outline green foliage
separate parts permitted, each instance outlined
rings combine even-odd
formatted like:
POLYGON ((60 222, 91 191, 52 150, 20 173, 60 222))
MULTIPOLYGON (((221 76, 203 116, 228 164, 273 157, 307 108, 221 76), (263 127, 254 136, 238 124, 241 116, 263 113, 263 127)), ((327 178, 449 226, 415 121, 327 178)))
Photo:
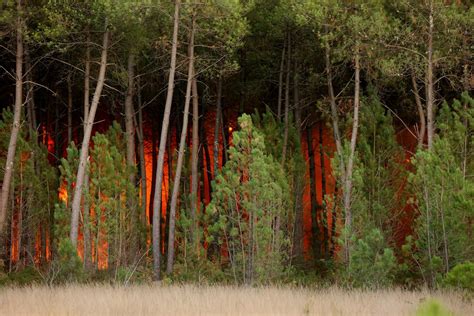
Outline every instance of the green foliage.
POLYGON ((471 178, 466 176, 472 173, 472 167, 468 163, 471 158, 464 159, 465 151, 459 151, 459 148, 463 148, 463 139, 470 140, 465 127, 471 125, 464 125, 464 119, 468 113, 458 114, 462 110, 456 101, 451 111, 445 103, 440 115, 440 125, 441 132, 434 142, 432 150, 419 150, 413 160, 413 164, 416 170, 410 177, 410 182, 417 198, 415 202, 420 212, 419 216, 416 222, 416 231, 417 237, 415 247, 416 251, 414 258, 421 266, 421 272, 430 285, 435 286, 441 274, 447 273, 451 268, 460 263, 472 260, 474 256, 474 247, 471 240, 472 228, 472 223, 474 216, 474 184, 471 178))
POLYGON ((442 306, 438 301, 432 299, 425 302, 418 308, 416 315, 419 316, 447 316, 454 315, 451 313, 442 306))
POLYGON ((224 261, 235 281, 240 283, 267 282, 279 277, 283 272, 288 246, 288 237, 285 230, 288 212, 289 188, 281 166, 272 156, 265 153, 265 143, 264 136, 254 127, 251 117, 243 114, 239 119, 240 130, 233 134, 233 145, 229 150, 229 159, 216 180, 213 184, 213 199, 206 209, 209 224, 207 242, 216 242, 226 251, 227 256, 224 261))
POLYGON ((397 265, 393 250, 387 247, 382 232, 377 229, 373 229, 362 238, 354 241, 354 245, 351 254, 350 262, 347 273, 347 281, 349 285, 357 287, 372 288, 377 288, 390 286, 393 281, 397 265))
MULTIPOLYGON (((55 169, 49 164, 47 148, 42 144, 38 144, 36 132, 28 131, 25 124, 22 124, 18 137, 15 157, 13 169, 11 196, 9 211, 7 217, 11 218, 12 214, 22 214, 22 224, 19 230, 19 237, 23 239, 23 245, 29 245, 30 258, 18 258, 27 262, 31 262, 31 256, 35 257, 35 249, 31 246, 34 245, 32 238, 37 233, 40 226, 46 227, 50 227, 54 210, 54 204, 57 198, 56 192, 57 182, 57 175, 55 169)), ((2 115, 0 122, 0 164, 5 167, 5 161, 10 139, 11 125, 13 121, 13 113, 8 109, 4 109, 2 115)), ((3 179, 4 167, 0 168, 0 178, 3 179)))
POLYGON ((444 285, 448 287, 464 290, 474 293, 474 262, 467 262, 465 263, 459 264, 452 268, 446 276, 444 280, 444 285))
POLYGON ((68 238, 60 240, 58 247, 58 257, 54 263, 53 261, 50 273, 56 274, 52 282, 54 283, 59 283, 78 282, 82 281, 85 277, 82 262, 79 256, 78 256, 76 248, 73 246, 68 238))
POLYGON ((391 244, 393 233, 391 229, 397 222, 406 204, 406 198, 403 193, 404 180, 407 176, 404 164, 405 154, 395 137, 395 132, 391 116, 382 105, 376 92, 371 88, 367 97, 363 99, 361 110, 360 126, 357 147, 357 161, 354 176, 353 204, 354 224, 353 230, 359 239, 374 228, 382 232, 386 241, 391 244))

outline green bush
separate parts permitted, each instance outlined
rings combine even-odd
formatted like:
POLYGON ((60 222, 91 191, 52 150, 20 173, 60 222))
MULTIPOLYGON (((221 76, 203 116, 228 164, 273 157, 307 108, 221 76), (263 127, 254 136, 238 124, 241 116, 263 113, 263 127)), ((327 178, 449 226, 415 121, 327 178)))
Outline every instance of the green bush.
POLYGON ((469 291, 474 293, 474 262, 468 262, 457 265, 449 271, 444 280, 444 284, 448 287, 450 287, 469 291))
POLYGON ((453 314, 444 308, 440 303, 435 300, 429 300, 421 305, 418 309, 416 315, 419 316, 448 316, 453 314))
POLYGON ((385 287, 391 285, 393 281, 394 274, 396 270, 396 259, 392 249, 386 247, 386 243, 382 234, 379 229, 374 229, 361 239, 357 240, 351 253, 350 264, 347 273, 347 280, 349 285, 357 287, 374 288, 385 287))

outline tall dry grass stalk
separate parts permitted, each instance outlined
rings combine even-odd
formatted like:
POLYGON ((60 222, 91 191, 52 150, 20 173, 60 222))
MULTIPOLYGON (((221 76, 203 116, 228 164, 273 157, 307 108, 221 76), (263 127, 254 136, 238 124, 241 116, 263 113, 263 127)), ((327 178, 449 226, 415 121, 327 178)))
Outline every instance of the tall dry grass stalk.
POLYGON ((314 290, 298 288, 276 287, 247 288, 243 287, 208 286, 201 287, 189 285, 181 286, 141 286, 119 287, 100 285, 71 285, 51 288, 38 286, 19 288, 0 288, 0 315, 170 315, 384 315, 414 315, 420 304, 427 299, 434 298, 456 315, 474 315, 474 305, 464 300, 459 295, 452 293, 419 291, 415 292, 399 290, 362 291, 356 290, 348 291, 337 288, 314 290))

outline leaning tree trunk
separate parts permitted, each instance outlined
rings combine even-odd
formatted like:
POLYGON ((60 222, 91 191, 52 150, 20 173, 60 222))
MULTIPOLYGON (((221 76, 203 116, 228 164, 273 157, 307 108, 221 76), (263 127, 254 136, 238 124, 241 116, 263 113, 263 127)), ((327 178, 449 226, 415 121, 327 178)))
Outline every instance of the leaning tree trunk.
POLYGON ((167 96, 166 101, 161 133, 159 151, 156 172, 156 179, 153 206, 153 232, 152 236, 153 252, 153 264, 154 280, 160 280, 160 261, 161 254, 160 229, 160 225, 162 197, 162 191, 161 189, 163 177, 163 173, 164 157, 168 132, 170 114, 174 88, 174 80, 176 68, 177 42, 178 42, 179 12, 181 0, 176 0, 175 3, 174 22, 172 47, 170 67, 168 82, 167 96))
POLYGON ((71 221, 70 239, 73 246, 76 247, 77 243, 79 227, 79 219, 80 215, 82 194, 86 168, 89 144, 92 132, 93 123, 104 84, 107 64, 107 59, 109 36, 109 30, 107 29, 103 36, 103 45, 102 49, 99 76, 87 119, 82 143, 78 170, 76 178, 76 184, 74 192, 72 204, 71 221))
POLYGON ((15 96, 14 115, 8 150, 2 186, 0 205, 0 236, 2 236, 5 224, 10 186, 14 164, 17 142, 20 129, 21 110, 23 102, 23 57, 24 53, 23 48, 23 24, 21 12, 22 8, 21 1, 17 1, 17 12, 18 14, 16 22, 16 71, 15 96))
POLYGON ((355 155, 359 120, 360 90, 360 82, 359 47, 356 45, 355 52, 355 77, 354 100, 354 109, 352 130, 350 147, 350 151, 347 163, 344 182, 343 199, 343 203, 345 214, 345 224, 346 234, 344 242, 345 246, 345 259, 347 263, 349 263, 350 257, 350 243, 348 234, 351 234, 352 224, 352 212, 351 208, 352 198, 352 178, 355 155))
POLYGON ((179 192, 183 161, 188 123, 189 106, 191 97, 191 92, 194 73, 194 42, 195 22, 196 18, 195 13, 193 13, 191 31, 190 29, 189 51, 188 49, 189 58, 188 73, 183 120, 180 139, 177 164, 175 173, 174 182, 170 207, 169 221, 168 250, 167 267, 166 274, 171 274, 173 269, 174 255, 175 228, 177 201, 179 192))
POLYGON ((413 70, 411 76, 411 77, 414 96, 415 96, 415 100, 418 112, 420 122, 420 126, 418 136, 418 147, 421 148, 423 147, 426 129, 426 120, 424 111, 423 107, 419 93, 415 72, 413 70))

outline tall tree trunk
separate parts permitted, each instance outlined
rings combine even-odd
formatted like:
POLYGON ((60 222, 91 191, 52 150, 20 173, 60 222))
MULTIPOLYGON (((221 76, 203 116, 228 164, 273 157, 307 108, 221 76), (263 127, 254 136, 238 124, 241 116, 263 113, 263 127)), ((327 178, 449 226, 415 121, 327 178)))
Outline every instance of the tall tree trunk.
POLYGON ((328 218, 330 214, 327 210, 326 206, 324 202, 325 197, 326 193, 326 178, 325 165, 324 142, 324 134, 323 125, 321 122, 319 125, 319 151, 320 155, 321 175, 321 190, 322 202, 320 206, 321 210, 320 215, 321 213, 321 218, 323 225, 323 230, 324 234, 323 238, 324 244, 324 256, 326 260, 329 259, 329 222, 328 218))
POLYGON ((175 231, 176 215, 177 201, 179 192, 183 161, 186 142, 186 138, 188 123, 189 109, 192 85, 194 74, 194 36, 196 20, 196 13, 193 11, 192 20, 192 24, 190 34, 188 53, 189 57, 188 73, 183 120, 179 146, 178 157, 175 174, 169 215, 170 219, 169 228, 168 243, 167 274, 171 274, 173 269, 174 257, 175 231))
POLYGON ((73 103, 72 86, 71 73, 69 73, 67 77, 68 100, 67 105, 67 136, 68 134, 67 142, 68 146, 71 143, 72 139, 72 113, 73 103))
POLYGON ((288 140, 289 126, 289 110, 290 96, 290 92, 291 58, 291 36, 289 31, 288 34, 288 50, 287 59, 286 80, 285 101, 284 124, 284 134, 282 154, 281 164, 284 165, 286 160, 288 140))
MULTIPOLYGON (((336 146, 336 152, 338 157, 339 163, 339 167, 341 174, 341 178, 345 178, 345 170, 343 157, 342 146, 342 142, 340 134, 338 114, 335 95, 332 80, 332 67, 330 59, 330 48, 329 43, 326 43, 325 48, 325 68, 327 79, 328 90, 331 112, 331 116, 334 138, 336 146)), ((328 33, 327 25, 326 28, 326 33, 328 33)))
MULTIPOLYGON (((87 164, 86 166, 84 180, 84 191, 85 193, 83 197, 83 216, 84 238, 84 249, 83 253, 84 267, 87 271, 92 268, 92 244, 90 226, 91 228, 90 221, 89 192, 89 169, 87 164)), ((84 123, 88 121, 89 110, 90 104, 90 43, 90 33, 88 29, 87 30, 85 61, 84 86, 83 107, 83 111, 84 123)), ((84 124, 84 135, 87 126, 88 125, 84 124)))
POLYGON ((284 65, 285 61, 285 55, 287 39, 286 36, 284 40, 284 45, 282 51, 280 67, 279 74, 278 96, 277 107, 277 117, 279 121, 281 118, 282 96, 283 88, 284 65))
POLYGON ((418 138, 418 147, 421 148, 423 147, 426 129, 426 121, 425 114, 419 93, 415 72, 413 71, 412 70, 411 78, 412 82, 412 86, 419 117, 420 123, 418 138))
POLYGON ((138 88, 138 113, 137 131, 139 150, 140 171, 141 185, 141 209, 140 220, 142 225, 146 226, 147 201, 147 191, 146 166, 144 144, 143 121, 142 105, 141 92, 140 80, 137 80, 138 88))
MULTIPOLYGON (((135 61, 135 57, 133 53, 129 51, 127 66, 127 70, 128 84, 124 106, 125 106, 125 118, 126 152, 126 159, 129 170, 129 179, 131 187, 136 188, 136 173, 135 169, 136 165, 135 148, 135 133, 134 118, 135 118, 133 101, 134 93, 135 61)), ((137 253, 139 248, 138 228, 140 220, 139 208, 136 205, 136 199, 134 195, 129 192, 127 199, 127 206, 131 214, 130 218, 131 234, 130 248, 127 256, 129 260, 133 260, 137 253)))
POLYGON ((109 36, 109 31, 107 28, 103 36, 103 45, 102 49, 99 76, 87 119, 81 149, 78 169, 72 204, 71 223, 70 237, 72 245, 76 248, 79 228, 79 220, 81 209, 81 203, 84 180, 90 139, 95 116, 105 80, 105 76, 107 64, 107 59, 109 36))
MULTIPOLYGON (((134 93, 135 61, 135 57, 133 53, 129 53, 128 60, 127 70, 128 78, 128 85, 125 102, 125 125, 126 141, 127 149, 126 156, 127 164, 131 169, 135 167, 135 139, 134 116, 134 110, 133 101, 134 93)), ((129 178, 130 183, 135 187, 135 172, 131 172, 129 178)))
POLYGON ((4 229, 7 212, 7 208, 10 186, 14 164, 17 142, 18 136, 20 129, 21 110, 23 102, 23 35, 22 5, 20 0, 17 3, 16 35, 16 65, 15 100, 13 121, 9 144, 3 180, 2 185, 2 189, 0 205, 0 236, 3 236, 4 229))
POLYGON ((355 76, 354 99, 354 109, 349 157, 347 162, 344 185, 343 198, 345 217, 345 224, 346 234, 344 244, 345 242, 345 258, 347 263, 349 263, 350 257, 350 246, 349 235, 351 234, 352 226, 352 212, 351 208, 352 200, 352 178, 355 155, 359 121, 360 90, 360 66, 359 61, 360 55, 358 44, 355 48, 355 54, 354 58, 355 66, 355 76))
POLYGON ((312 134, 312 129, 311 127, 306 130, 306 136, 308 152, 309 162, 310 191, 311 220, 312 226, 311 225, 312 233, 312 244, 314 258, 316 261, 320 259, 321 246, 320 241, 320 233, 318 220, 318 216, 317 212, 319 207, 317 203, 316 182, 315 184, 316 179, 315 170, 314 171, 315 165, 314 152, 312 134))
POLYGON ((427 97, 426 101, 427 105, 427 125, 428 147, 429 151, 432 149, 434 134, 434 94, 433 71, 433 30, 434 26, 433 17, 433 0, 431 0, 430 3, 429 21, 428 42, 428 51, 427 70, 426 81, 427 79, 426 88, 426 93, 427 97))
MULTIPOLYGON (((295 209, 294 207, 295 214, 293 251, 293 255, 295 258, 302 259, 303 251, 303 240, 304 236, 303 227, 304 223, 303 212, 303 206, 304 180, 299 178, 299 175, 294 175, 295 191, 295 209)), ((293 76, 294 84, 294 96, 295 116, 295 121, 297 132, 297 136, 300 140, 301 136, 301 129, 302 125, 301 114, 301 109, 299 97, 299 83, 298 68, 295 60, 294 78, 293 76)))
POLYGON ((164 157, 168 132, 169 122, 169 118, 171 110, 172 98, 173 100, 174 81, 176 66, 177 45, 178 39, 179 17, 179 12, 181 0, 175 0, 174 24, 173 31, 173 38, 168 86, 166 102, 160 139, 159 151, 157 163, 156 181, 153 204, 153 236, 152 240, 153 246, 153 264, 154 280, 160 280, 160 262, 161 258, 160 225, 162 195, 161 186, 163 178, 163 173, 164 157))
POLYGON ((219 157, 219 133, 221 121, 220 122, 222 111, 221 101, 222 97, 222 73, 220 73, 218 78, 217 91, 217 98, 215 118, 214 140, 213 157, 213 177, 216 178, 218 171, 219 165, 218 161, 219 157))
POLYGON ((195 76, 193 77, 192 88, 193 114, 192 141, 192 154, 191 181, 191 218, 192 222, 191 227, 191 238, 194 243, 195 238, 194 235, 197 229, 197 225, 198 199, 198 188, 199 176, 198 172, 199 154, 199 102, 198 95, 197 80, 195 76))

